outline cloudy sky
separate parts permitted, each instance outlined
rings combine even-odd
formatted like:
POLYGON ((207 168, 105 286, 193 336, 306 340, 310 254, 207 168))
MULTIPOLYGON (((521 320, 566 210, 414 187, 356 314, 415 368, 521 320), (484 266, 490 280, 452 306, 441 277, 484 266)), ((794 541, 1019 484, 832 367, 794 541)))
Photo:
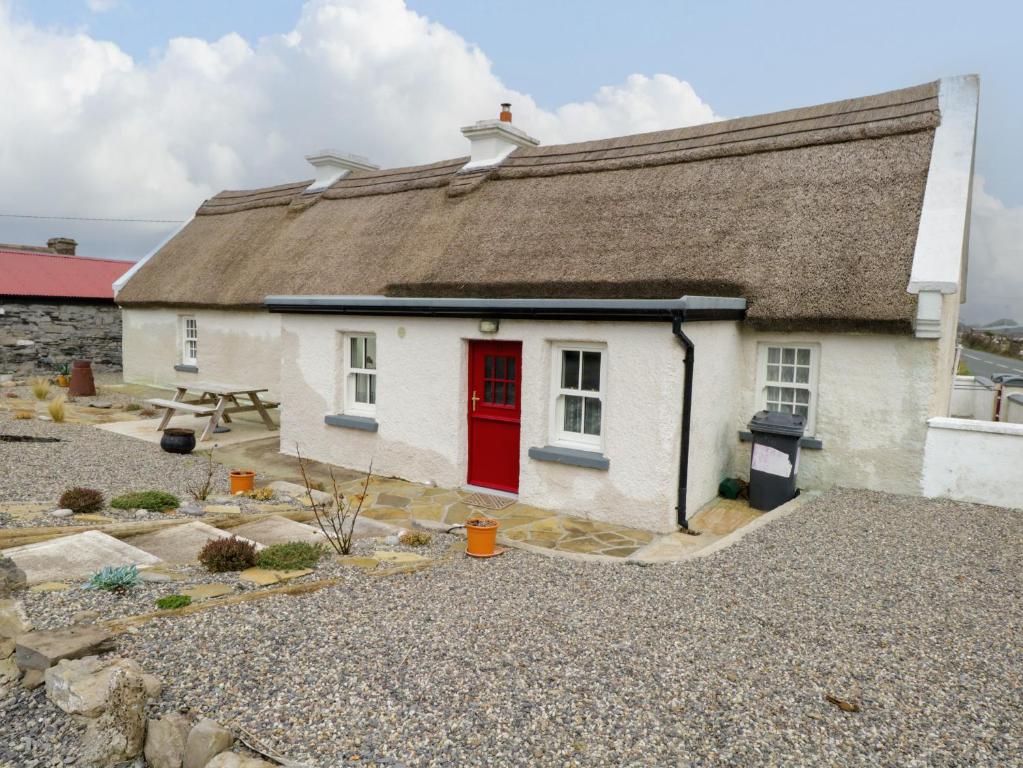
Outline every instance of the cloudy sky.
POLYGON ((691 2, 544 0, 494 4, 472 0, 175 0, 0 0, 0 242, 41 243, 54 234, 76 237, 84 254, 137 259, 160 241, 204 199, 222 189, 263 185, 310 177, 302 155, 325 146, 365 155, 385 166, 429 161, 467 153, 458 126, 495 115, 498 102, 513 101, 516 123, 548 144, 685 125, 863 95, 972 71, 982 78, 967 321, 1014 316, 1023 322, 1023 104, 1018 96, 1023 50, 1016 39, 1023 15, 1017 2, 876 2, 691 2), (155 223, 20 218, 11 215, 167 220, 155 223))

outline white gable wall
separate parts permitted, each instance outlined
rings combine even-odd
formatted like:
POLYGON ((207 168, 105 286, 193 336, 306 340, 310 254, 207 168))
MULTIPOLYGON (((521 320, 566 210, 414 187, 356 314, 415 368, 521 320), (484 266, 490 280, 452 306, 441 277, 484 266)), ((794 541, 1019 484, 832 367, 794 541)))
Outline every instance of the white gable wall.
POLYGON ((201 381, 250 384, 269 388, 268 399, 278 400, 281 359, 280 332, 280 316, 263 311, 218 310, 166 308, 125 308, 122 313, 124 361, 123 374, 125 382, 171 387, 178 383, 201 381), (198 373, 175 371, 175 366, 182 363, 181 318, 184 314, 196 317, 198 332, 198 373))

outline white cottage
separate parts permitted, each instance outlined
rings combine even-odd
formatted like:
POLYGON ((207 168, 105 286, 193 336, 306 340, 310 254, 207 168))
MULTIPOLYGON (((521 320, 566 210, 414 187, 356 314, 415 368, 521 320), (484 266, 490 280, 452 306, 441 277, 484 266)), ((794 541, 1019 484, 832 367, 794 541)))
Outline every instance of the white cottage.
POLYGON ((313 156, 317 179, 258 190, 224 192, 203 203, 193 220, 135 271, 123 287, 125 378, 166 385, 188 377, 222 380, 259 377, 281 402, 281 450, 360 470, 372 459, 375 472, 449 487, 476 486, 514 494, 526 503, 611 522, 669 532, 714 496, 721 478, 749 472, 748 419, 762 407, 800 412, 809 420, 799 477, 803 487, 840 485, 919 494, 928 417, 948 415, 959 303, 963 295, 978 86, 969 75, 859 99, 687 128, 567 145, 543 146, 511 123, 510 112, 464 129, 472 155, 416 167, 379 170, 364 159, 324 151, 313 156))

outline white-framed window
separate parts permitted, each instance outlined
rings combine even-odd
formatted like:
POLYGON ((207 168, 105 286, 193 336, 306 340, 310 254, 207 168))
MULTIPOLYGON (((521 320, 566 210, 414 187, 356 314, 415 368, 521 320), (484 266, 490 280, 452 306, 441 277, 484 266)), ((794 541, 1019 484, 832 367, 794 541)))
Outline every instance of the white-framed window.
POLYGON ((197 319, 193 316, 181 316, 181 356, 182 364, 187 365, 197 365, 198 337, 197 319))
POLYGON ((558 343, 553 347, 551 422, 551 439, 554 444, 599 452, 603 447, 604 402, 606 391, 606 373, 607 351, 603 345, 558 343))
POLYGON ((814 344, 761 343, 758 349, 758 381, 759 403, 761 409, 799 414, 806 418, 805 435, 815 435, 819 346, 814 344))
POLYGON ((344 413, 373 417, 376 410, 377 357, 375 334, 347 334, 343 337, 344 357, 344 413))

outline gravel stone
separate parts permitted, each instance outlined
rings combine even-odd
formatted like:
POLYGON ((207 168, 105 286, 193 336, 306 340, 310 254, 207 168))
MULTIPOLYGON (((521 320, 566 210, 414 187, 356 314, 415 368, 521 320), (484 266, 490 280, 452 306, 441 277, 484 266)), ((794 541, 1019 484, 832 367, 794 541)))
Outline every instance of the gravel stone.
MULTIPOLYGON (((1023 701, 1023 517, 1015 510, 837 489, 708 558, 651 567, 546 558, 516 550, 483 562, 445 551, 457 539, 439 534, 430 547, 411 550, 437 559, 434 566, 414 573, 382 577, 327 560, 308 580, 336 576, 340 584, 303 595, 277 597, 152 621, 118 638, 118 651, 166 682, 154 712, 186 711, 243 729, 279 753, 314 766, 663 766, 667 765, 1020 766, 1023 701), (843 712, 828 696, 860 708, 843 712)), ((0 687, 0 765, 55 766, 75 755, 81 728, 33 691, 0 687)), ((226 574, 203 574, 197 567, 184 582, 139 585, 121 596, 72 590, 24 595, 29 618, 40 628, 64 622, 77 610, 100 610, 104 618, 152 610, 155 597, 179 591, 185 583, 225 581, 226 574)), ((137 461, 134 487, 167 487, 180 457, 135 458, 145 447, 134 441, 113 461, 88 448, 83 460, 112 484, 125 482, 122 464, 137 461)), ((52 478, 54 443, 23 478, 29 500, 88 478, 52 478)), ((23 476, 0 476, 0 499, 10 499, 23 476)), ((359 556, 381 548, 381 541, 357 542, 359 556)), ((76 473, 70 453, 58 465, 76 473)))

